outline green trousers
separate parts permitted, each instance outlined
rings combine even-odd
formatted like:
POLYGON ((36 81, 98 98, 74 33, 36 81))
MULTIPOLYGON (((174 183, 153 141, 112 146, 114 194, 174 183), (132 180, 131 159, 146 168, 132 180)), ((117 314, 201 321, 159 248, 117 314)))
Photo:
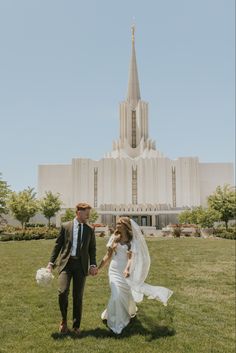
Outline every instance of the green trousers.
POLYGON ((80 326, 82 314, 82 305, 84 289, 86 278, 83 271, 80 258, 76 259, 69 258, 68 263, 59 275, 59 291, 58 289, 59 295, 59 305, 63 321, 67 321, 68 298, 69 294, 71 279, 73 282, 73 328, 79 328, 80 326))

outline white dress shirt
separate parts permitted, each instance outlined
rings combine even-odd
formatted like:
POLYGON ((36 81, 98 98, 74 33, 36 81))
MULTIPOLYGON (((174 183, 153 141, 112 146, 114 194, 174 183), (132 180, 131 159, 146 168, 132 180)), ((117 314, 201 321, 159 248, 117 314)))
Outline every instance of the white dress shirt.
MULTIPOLYGON (((76 256, 77 244, 78 240, 78 236, 79 224, 80 224, 77 219, 78 218, 74 218, 73 223, 73 239, 71 252, 71 256, 76 256)), ((81 223, 81 243, 82 245, 83 228, 83 223, 81 223)))

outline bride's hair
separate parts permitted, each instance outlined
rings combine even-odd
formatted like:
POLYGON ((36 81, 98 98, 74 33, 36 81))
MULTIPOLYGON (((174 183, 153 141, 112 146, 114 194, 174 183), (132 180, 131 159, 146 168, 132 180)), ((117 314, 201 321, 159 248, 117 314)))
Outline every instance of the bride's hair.
MULTIPOLYGON (((126 230, 126 234, 128 242, 128 245, 127 243, 129 250, 131 246, 131 242, 133 238, 131 222, 130 223, 130 218, 126 216, 123 216, 119 218, 119 221, 123 224, 124 224, 126 230)), ((115 236, 117 234, 116 230, 115 232, 115 236)))

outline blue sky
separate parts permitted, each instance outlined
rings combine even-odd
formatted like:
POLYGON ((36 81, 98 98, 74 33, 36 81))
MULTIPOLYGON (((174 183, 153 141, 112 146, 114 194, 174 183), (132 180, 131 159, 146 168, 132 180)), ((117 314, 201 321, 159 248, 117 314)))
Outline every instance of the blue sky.
POLYGON ((112 148, 112 140, 117 139, 119 134, 119 102, 125 99, 127 90, 128 72, 131 48, 131 27, 134 16, 136 25, 136 51, 142 100, 149 101, 149 136, 156 140, 157 148, 170 158, 186 156, 198 156, 201 162, 234 162, 234 124, 235 108, 234 67, 235 53, 234 40, 235 12, 233 0, 148 0, 144 1, 122 0, 92 0, 88 1, 72 0, 0 0, 0 152, 0 171, 14 190, 20 190, 28 186, 37 186, 37 168, 39 164, 68 163, 75 157, 84 157, 99 159, 112 148))

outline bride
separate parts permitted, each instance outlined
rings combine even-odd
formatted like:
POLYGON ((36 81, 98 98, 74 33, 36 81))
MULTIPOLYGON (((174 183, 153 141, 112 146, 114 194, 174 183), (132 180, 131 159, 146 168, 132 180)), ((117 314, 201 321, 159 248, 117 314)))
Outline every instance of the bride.
POLYGON ((141 302, 145 294, 150 299, 155 299, 161 301, 165 306, 173 291, 164 287, 150 285, 144 282, 148 274, 150 265, 150 258, 147 246, 144 237, 138 224, 128 217, 121 217, 117 223, 115 232, 110 238, 107 244, 107 252, 98 267, 98 272, 111 260, 109 268, 109 282, 111 290, 111 295, 107 307, 101 315, 102 320, 107 320, 108 327, 116 334, 120 334, 130 321, 130 319, 136 315, 137 310, 136 303, 141 302))

